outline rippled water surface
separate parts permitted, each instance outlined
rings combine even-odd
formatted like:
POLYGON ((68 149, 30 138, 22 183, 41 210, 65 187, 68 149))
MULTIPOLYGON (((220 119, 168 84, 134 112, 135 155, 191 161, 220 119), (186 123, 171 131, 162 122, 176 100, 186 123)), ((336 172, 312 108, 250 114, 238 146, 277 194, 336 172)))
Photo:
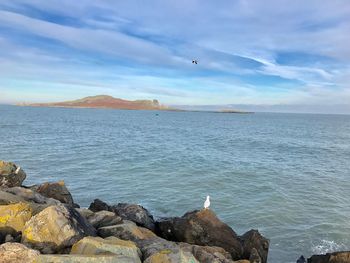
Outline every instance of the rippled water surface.
POLYGON ((241 234, 252 228, 257 228, 271 240, 269 263, 295 262, 301 253, 307 256, 316 253, 344 249, 350 250, 350 116, 338 115, 271 114, 263 113, 245 115, 191 112, 165 112, 88 109, 40 108, 7 106, 0 106, 0 159, 15 161, 23 167, 27 174, 26 184, 64 179, 76 201, 86 207, 96 197, 112 203, 121 202, 133 202, 142 204, 156 216, 179 216, 189 210, 200 208, 207 194, 212 196, 212 208, 220 218, 241 234))

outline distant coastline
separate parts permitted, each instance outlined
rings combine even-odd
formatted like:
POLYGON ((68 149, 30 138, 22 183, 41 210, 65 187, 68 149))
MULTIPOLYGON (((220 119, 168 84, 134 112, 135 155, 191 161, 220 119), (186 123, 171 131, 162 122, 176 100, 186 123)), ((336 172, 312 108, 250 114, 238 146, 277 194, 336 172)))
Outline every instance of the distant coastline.
POLYGON ((244 111, 232 109, 211 110, 207 111, 192 110, 182 109, 175 108, 160 104, 158 100, 137 100, 131 101, 113 97, 108 95, 98 95, 96 96, 91 96, 80 99, 69 101, 49 103, 20 103, 15 106, 45 107, 70 108, 89 108, 112 109, 135 110, 152 110, 167 111, 190 112, 204 112, 225 113, 248 114, 253 112, 244 111))

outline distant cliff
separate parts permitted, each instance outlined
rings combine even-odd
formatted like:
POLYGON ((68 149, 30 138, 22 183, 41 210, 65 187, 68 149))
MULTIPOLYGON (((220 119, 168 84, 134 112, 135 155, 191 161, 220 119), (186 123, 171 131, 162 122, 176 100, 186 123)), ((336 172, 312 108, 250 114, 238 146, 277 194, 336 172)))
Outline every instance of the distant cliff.
POLYGON ((25 104, 21 104, 21 106, 51 107, 59 107, 80 108, 106 108, 117 109, 140 110, 174 110, 162 105, 156 100, 137 100, 133 101, 125 100, 106 95, 99 95, 97 96, 91 96, 76 100, 70 101, 51 103, 43 103, 25 104))

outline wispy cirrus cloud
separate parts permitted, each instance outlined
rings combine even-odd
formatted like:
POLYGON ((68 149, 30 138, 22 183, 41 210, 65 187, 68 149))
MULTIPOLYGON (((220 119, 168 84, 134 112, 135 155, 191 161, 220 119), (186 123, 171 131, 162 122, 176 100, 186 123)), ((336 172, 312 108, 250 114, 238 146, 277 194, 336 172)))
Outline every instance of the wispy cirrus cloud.
POLYGON ((328 1, 288 1, 284 0, 254 1, 241 0, 217 2, 193 0, 167 1, 153 0, 147 4, 136 1, 85 1, 74 2, 67 0, 56 1, 24 0, 13 1, 3 0, 0 4, 0 90, 1 95, 0 102, 35 100, 35 90, 39 90, 45 100, 57 100, 64 97, 76 97, 104 93, 133 99, 139 96, 146 98, 158 98, 168 104, 199 104, 242 103, 265 104, 273 103, 296 104, 301 103, 329 105, 350 102, 349 82, 350 52, 348 45, 350 41, 350 6, 346 0, 328 1), (191 65, 192 58, 199 59, 199 65, 191 65), (63 90, 66 95, 62 97, 63 90))

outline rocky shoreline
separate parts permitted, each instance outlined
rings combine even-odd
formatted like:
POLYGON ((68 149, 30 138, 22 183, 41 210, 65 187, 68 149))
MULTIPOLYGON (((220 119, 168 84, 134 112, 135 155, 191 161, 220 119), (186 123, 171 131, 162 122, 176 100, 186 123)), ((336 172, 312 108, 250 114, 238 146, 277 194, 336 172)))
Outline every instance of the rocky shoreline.
MULTIPOLYGON (((266 263, 268 259, 269 241, 256 230, 251 230, 240 236, 231 228, 219 219, 212 210, 206 209, 191 211, 180 217, 160 218, 156 220, 145 207, 135 204, 120 203, 111 205, 96 198, 88 208, 81 208, 74 201, 63 181, 55 182, 47 182, 31 186, 23 186, 26 175, 22 168, 11 162, 0 161, 0 263, 20 262, 63 263, 88 262, 107 263, 111 262, 128 263, 177 263, 266 263)), ((328 262, 337 263, 350 262, 350 253, 343 252, 324 255, 314 255, 306 261, 312 263, 324 263, 328 262)), ((307 262, 301 257, 297 262, 307 262)))

